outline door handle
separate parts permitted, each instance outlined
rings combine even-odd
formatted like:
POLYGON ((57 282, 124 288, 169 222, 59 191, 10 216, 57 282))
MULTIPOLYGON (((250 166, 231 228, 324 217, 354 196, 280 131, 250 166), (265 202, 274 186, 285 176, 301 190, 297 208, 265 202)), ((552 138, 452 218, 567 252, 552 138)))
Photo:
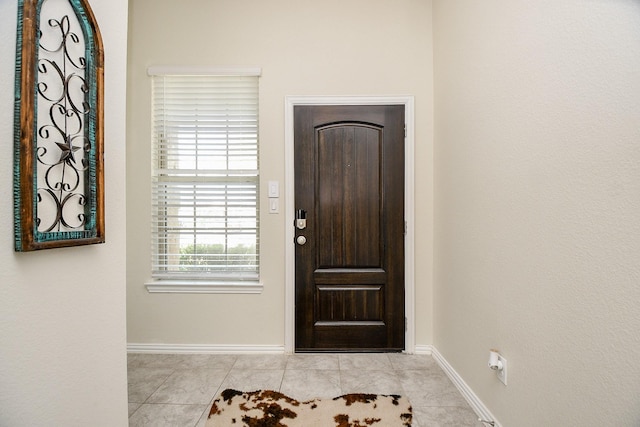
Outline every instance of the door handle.
POLYGON ((296 243, 301 246, 305 244, 307 240, 305 236, 301 235, 296 238, 296 243))

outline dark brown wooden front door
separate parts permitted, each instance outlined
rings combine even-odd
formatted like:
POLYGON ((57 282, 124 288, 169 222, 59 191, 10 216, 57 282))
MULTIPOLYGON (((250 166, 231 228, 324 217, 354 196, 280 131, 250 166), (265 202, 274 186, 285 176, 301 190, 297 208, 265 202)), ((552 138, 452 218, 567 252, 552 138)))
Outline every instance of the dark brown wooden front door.
POLYGON ((306 228, 296 228, 295 341, 295 351, 402 351, 404 347, 405 319, 404 297, 404 106, 298 106, 294 106, 295 205, 298 215, 306 217, 306 228))

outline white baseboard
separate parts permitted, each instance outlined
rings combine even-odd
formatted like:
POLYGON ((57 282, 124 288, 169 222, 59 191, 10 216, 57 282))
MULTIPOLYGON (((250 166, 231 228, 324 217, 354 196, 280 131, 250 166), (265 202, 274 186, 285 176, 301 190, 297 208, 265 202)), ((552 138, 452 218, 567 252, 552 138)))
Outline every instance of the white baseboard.
POLYGON ((195 354, 284 354, 284 346, 276 345, 217 345, 195 344, 147 344, 129 343, 127 346, 127 352, 132 353, 156 353, 160 354, 164 353, 195 354))
POLYGON ((501 425, 480 399, 447 361, 438 351, 435 347, 432 347, 432 356, 454 384, 474 411, 482 420, 493 421, 495 427, 501 427, 501 425))
POLYGON ((431 345, 417 345, 419 344, 415 345, 415 354, 422 355, 432 355, 433 350, 433 346, 431 345))
MULTIPOLYGON (((179 353, 188 354, 248 354, 252 353, 261 354, 284 354, 285 350, 284 346, 272 345, 228 345, 190 344, 152 344, 130 343, 127 346, 127 352, 132 353, 153 353, 164 354, 162 353, 173 354, 179 353)), ((414 353, 422 355, 432 355, 433 346, 429 345, 416 345, 414 353)))

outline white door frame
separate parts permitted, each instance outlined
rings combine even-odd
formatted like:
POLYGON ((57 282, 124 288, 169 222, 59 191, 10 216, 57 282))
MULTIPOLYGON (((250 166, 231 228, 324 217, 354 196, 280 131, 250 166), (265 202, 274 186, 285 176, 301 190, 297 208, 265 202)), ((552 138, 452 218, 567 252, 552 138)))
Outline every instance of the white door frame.
POLYGON ((404 105, 406 130, 405 145, 405 219, 407 227, 405 239, 405 313, 406 319, 405 342, 405 353, 415 353, 415 291, 414 214, 414 96, 286 96, 285 101, 285 188, 286 192, 285 229, 285 353, 293 353, 295 349, 295 282, 294 207, 294 106, 299 105, 404 105))

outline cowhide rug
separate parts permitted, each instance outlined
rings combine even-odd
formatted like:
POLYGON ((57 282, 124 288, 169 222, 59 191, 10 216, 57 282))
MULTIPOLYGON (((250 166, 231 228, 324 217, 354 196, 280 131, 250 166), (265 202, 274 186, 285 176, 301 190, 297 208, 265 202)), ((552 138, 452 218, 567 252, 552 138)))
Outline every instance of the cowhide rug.
POLYGON ((412 426, 412 409, 406 397, 396 395, 350 394, 330 399, 317 399, 301 402, 275 391, 264 390, 245 392, 228 389, 220 394, 214 401, 205 427, 227 427, 231 426, 264 427, 394 427, 412 426))

